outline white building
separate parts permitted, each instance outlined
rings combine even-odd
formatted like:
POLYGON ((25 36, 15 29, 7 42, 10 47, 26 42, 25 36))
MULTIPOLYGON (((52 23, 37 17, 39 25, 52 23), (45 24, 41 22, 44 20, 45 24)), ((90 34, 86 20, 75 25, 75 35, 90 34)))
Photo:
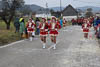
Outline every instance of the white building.
POLYGON ((73 19, 73 18, 76 19, 77 19, 78 15, 78 13, 76 9, 75 9, 70 5, 69 5, 63 10, 62 15, 63 13, 63 18, 64 18, 69 21, 73 19))
POLYGON ((46 19, 46 17, 50 18, 51 16, 51 14, 49 10, 43 9, 44 10, 37 11, 35 17, 45 17, 46 19))

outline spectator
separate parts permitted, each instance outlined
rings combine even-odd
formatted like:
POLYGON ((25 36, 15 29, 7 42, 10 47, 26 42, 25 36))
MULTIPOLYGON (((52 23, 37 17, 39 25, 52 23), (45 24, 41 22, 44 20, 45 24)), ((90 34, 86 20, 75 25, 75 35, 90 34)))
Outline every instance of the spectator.
POLYGON ((40 22, 39 18, 36 18, 35 23, 36 21, 36 35, 39 35, 40 31, 39 26, 40 22))
POLYGON ((20 18, 19 23, 20 21, 20 30, 21 38, 25 32, 25 23, 23 18, 20 18))
POLYGON ((61 17, 60 21, 61 29, 63 26, 63 21, 61 17))
POLYGON ((15 18, 14 22, 15 30, 16 28, 15 33, 18 32, 19 32, 19 28, 20 26, 19 22, 19 18, 15 18))

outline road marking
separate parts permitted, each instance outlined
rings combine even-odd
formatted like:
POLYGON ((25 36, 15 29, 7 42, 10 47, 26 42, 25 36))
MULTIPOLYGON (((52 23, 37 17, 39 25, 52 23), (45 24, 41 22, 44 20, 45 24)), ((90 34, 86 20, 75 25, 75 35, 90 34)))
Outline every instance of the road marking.
POLYGON ((21 43, 22 42, 26 40, 19 40, 21 41, 14 42, 10 44, 3 46, 0 47, 1 48, 3 48, 11 46, 15 44, 21 43))

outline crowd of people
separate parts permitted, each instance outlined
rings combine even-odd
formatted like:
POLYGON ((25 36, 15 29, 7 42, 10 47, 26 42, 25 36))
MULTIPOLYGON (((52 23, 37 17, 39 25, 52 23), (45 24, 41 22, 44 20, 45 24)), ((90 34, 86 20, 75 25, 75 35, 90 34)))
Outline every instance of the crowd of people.
POLYGON ((63 19, 58 19, 55 17, 51 17, 53 18, 47 18, 49 19, 43 18, 42 17, 41 22, 39 18, 36 18, 35 22, 31 17, 25 24, 24 18, 20 18, 18 22, 18 18, 16 18, 16 21, 14 23, 16 30, 15 32, 20 32, 21 36, 22 37, 26 36, 31 42, 32 40, 35 35, 39 35, 41 40, 43 44, 43 48, 46 48, 46 39, 48 34, 49 34, 51 41, 53 44, 51 47, 54 49, 56 49, 56 38, 58 35, 58 30, 59 30, 64 27, 67 26, 67 21, 65 19, 61 20, 63 19))
MULTIPOLYGON (((36 18, 36 20, 34 20, 31 18, 26 22, 25 23, 24 18, 16 18, 14 22, 14 25, 16 29, 15 33, 18 32, 20 32, 21 36, 21 37, 25 37, 29 39, 31 42, 34 36, 35 38, 35 35, 40 35, 40 38, 43 44, 43 48, 46 48, 46 43, 47 35, 49 34, 51 41, 53 44, 51 47, 54 49, 56 49, 56 39, 58 35, 58 29, 59 31, 62 27, 63 28, 67 26, 67 21, 64 19, 59 19, 55 17, 51 17, 53 18, 47 18, 49 19, 43 18, 40 20, 40 18, 36 18)), ((94 27, 95 35, 97 38, 100 38, 100 17, 95 17, 85 18, 81 17, 83 18, 79 18, 75 20, 75 19, 70 20, 72 21, 72 25, 77 25, 82 26, 83 31, 84 35, 84 38, 88 39, 89 35, 87 34, 90 32, 90 28, 93 27, 94 27)))
POLYGON ((84 19, 89 19, 87 20, 91 23, 93 23, 94 19, 94 17, 87 18, 81 17, 79 17, 76 19, 73 18, 71 21, 72 21, 72 25, 82 25, 84 23, 84 19))
POLYGON ((71 22, 72 20, 72 25, 78 25, 82 26, 82 27, 84 34, 84 38, 88 39, 87 38, 89 37, 88 33, 90 32, 90 28, 93 27, 94 27, 95 34, 96 38, 99 38, 100 40, 100 17, 95 16, 95 17, 86 18, 82 17, 77 19, 72 19, 71 22))

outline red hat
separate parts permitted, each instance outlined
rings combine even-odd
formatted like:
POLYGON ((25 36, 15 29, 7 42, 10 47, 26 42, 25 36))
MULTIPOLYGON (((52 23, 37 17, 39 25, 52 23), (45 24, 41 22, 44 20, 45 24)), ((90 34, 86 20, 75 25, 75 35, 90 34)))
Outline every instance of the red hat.
POLYGON ((51 18, 56 20, 56 17, 53 17, 51 18))
POLYGON ((44 19, 43 17, 42 20, 46 21, 45 17, 44 19))
POLYGON ((30 21, 32 21, 31 17, 29 20, 30 21))

